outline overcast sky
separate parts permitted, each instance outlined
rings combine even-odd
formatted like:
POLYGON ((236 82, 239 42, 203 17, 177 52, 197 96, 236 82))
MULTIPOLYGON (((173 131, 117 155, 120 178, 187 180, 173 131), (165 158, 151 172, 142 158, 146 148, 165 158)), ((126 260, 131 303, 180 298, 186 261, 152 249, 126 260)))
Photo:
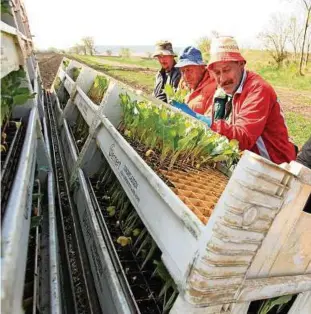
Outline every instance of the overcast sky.
POLYGON ((37 0, 24 0, 30 23, 31 31, 34 36, 34 41, 37 48, 44 49, 49 47, 66 48, 74 45, 84 36, 93 36, 96 45, 153 45, 157 41, 163 39, 171 40, 174 46, 183 47, 189 45, 195 45, 200 37, 208 35, 213 29, 224 35, 232 35, 236 37, 241 47, 258 46, 257 35, 269 22, 270 14, 281 12, 286 15, 295 10, 295 6, 286 0, 211 0, 199 1, 193 0, 187 1, 177 0, 86 0, 55 0, 51 1, 37 0))

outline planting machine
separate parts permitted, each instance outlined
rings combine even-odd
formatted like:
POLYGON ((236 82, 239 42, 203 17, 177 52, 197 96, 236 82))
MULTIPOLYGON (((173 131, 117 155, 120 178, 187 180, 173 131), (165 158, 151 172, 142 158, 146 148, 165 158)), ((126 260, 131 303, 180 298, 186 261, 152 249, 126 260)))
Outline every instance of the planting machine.
POLYGON ((139 313, 201 313, 234 314, 259 313, 259 304, 268 307, 273 304, 261 301, 271 299, 284 304, 281 313, 311 314, 311 170, 295 162, 277 165, 246 150, 234 167, 224 162, 216 162, 211 166, 196 167, 159 163, 154 149, 141 145, 124 126, 124 102, 149 104, 195 123, 183 113, 118 81, 75 61, 64 58, 50 91, 43 90, 37 65, 32 50, 31 36, 19 27, 27 22, 22 3, 11 1, 9 13, 2 15, 1 34, 3 45, 1 60, 1 80, 15 71, 22 70, 27 74, 22 84, 29 90, 25 103, 13 105, 0 132, 7 132, 5 151, 1 152, 1 216, 2 220, 1 243, 1 304, 3 313, 139 313))

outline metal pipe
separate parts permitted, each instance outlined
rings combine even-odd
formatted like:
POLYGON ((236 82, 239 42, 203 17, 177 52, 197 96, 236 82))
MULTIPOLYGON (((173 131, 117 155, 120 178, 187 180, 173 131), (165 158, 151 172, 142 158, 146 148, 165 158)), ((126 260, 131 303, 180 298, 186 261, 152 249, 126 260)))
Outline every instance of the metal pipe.
POLYGON ((48 175, 48 201, 49 223, 49 245, 50 267, 50 306, 51 314, 58 314, 62 313, 61 306, 60 286, 59 267, 58 255, 57 244, 57 236, 56 217, 55 212, 54 189, 54 182, 53 173, 50 171, 48 175))

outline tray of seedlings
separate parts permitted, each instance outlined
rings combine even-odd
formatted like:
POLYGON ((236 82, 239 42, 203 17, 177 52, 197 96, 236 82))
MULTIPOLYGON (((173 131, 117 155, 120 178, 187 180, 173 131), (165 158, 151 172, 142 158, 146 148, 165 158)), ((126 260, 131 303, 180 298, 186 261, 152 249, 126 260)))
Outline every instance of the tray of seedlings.
POLYGON ((57 104, 61 112, 65 107, 67 103, 70 98, 70 94, 69 93, 65 87, 65 84, 67 80, 65 79, 63 82, 57 77, 54 87, 57 95, 58 100, 57 104))
MULTIPOLYGON (((84 126, 80 116, 80 114, 89 126, 90 126, 100 103, 108 87, 109 81, 105 76, 98 74, 94 71, 85 67, 83 68, 76 62, 64 59, 52 86, 52 91, 55 92, 55 98, 56 106, 58 109, 56 113, 61 125, 64 118, 65 118, 71 127, 75 127, 81 131, 82 139, 78 133, 77 141, 83 142, 84 126), (66 67, 62 64, 66 61, 66 67)), ((84 145, 78 144, 82 147, 84 145)))
POLYGON ((103 75, 97 75, 92 85, 87 94, 87 95, 92 101, 94 103, 97 105, 100 105, 107 90, 109 85, 109 80, 103 75))
POLYGON ((207 129, 204 125, 189 118, 180 112, 175 112, 164 106, 160 106, 144 101, 132 101, 128 95, 120 93, 120 102, 122 109, 122 119, 117 131, 105 118, 101 119, 104 126, 98 132, 97 138, 98 144, 109 162, 116 171, 116 175, 129 191, 131 200, 141 209, 140 215, 143 221, 150 227, 152 236, 156 239, 165 258, 175 260, 179 259, 178 265, 171 264, 173 277, 180 281, 187 271, 188 263, 192 263, 190 257, 196 250, 194 244, 201 235, 216 204, 226 186, 229 178, 213 167, 215 163, 221 161, 227 162, 228 166, 240 157, 236 141, 229 141, 225 138, 207 129), (186 251, 175 249, 178 241, 178 234, 183 234, 185 243, 190 248, 186 251), (161 219, 154 226, 150 226, 150 219, 161 219), (143 208, 152 200, 151 210, 147 211, 143 208), (176 237, 169 237, 170 232, 177 233, 176 237), (141 183, 147 176, 148 184, 141 183), (141 167, 141 172, 137 171, 136 167, 141 167), (164 243, 165 233, 167 238, 164 243))
POLYGON ((12 112, 15 106, 24 104, 29 99, 34 97, 27 87, 21 87, 25 80, 26 74, 22 69, 17 71, 13 71, 1 80, 1 129, 1 217, 3 218, 4 213, 12 185, 14 181, 16 171, 24 141, 27 125, 27 119, 25 118, 12 119, 12 112))
MULTIPOLYGON (((72 106, 73 104, 73 109, 67 111, 65 118, 67 121, 71 136, 74 140, 77 152, 80 152, 89 134, 89 127, 95 115, 95 105, 99 106, 107 90, 109 83, 108 79, 102 75, 97 75, 94 80, 91 86, 87 92, 87 94, 79 87, 77 88, 77 92, 73 99, 72 106)), ((84 81, 87 79, 87 73, 82 72, 81 76, 84 81)))
POLYGON ((12 72, 1 80, 2 94, 2 112, 4 116, 1 133, 2 133, 2 151, 1 153, 3 160, 1 176, 1 217, 2 227, 1 234, 2 256, 1 264, 2 272, 2 310, 7 313, 11 312, 18 313, 21 308, 22 294, 26 262, 28 237, 29 233, 32 192, 37 156, 39 122, 38 111, 36 107, 31 108, 22 106, 35 97, 24 84, 26 75, 21 68, 20 70, 12 72), (12 116, 19 117, 17 120, 12 119, 12 116))

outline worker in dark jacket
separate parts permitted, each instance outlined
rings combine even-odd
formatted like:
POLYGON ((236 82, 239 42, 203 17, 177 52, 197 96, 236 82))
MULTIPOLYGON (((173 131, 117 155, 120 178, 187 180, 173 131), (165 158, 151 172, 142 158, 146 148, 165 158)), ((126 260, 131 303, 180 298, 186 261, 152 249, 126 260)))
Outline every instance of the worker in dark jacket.
POLYGON ((306 143, 303 146, 300 152, 297 157, 296 161, 311 169, 311 135, 310 137, 306 143))
POLYGON ((176 61, 175 60, 176 55, 173 50, 171 42, 166 41, 161 41, 156 44, 156 50, 152 57, 157 58, 161 66, 161 70, 157 73, 156 78, 155 87, 153 92, 153 96, 167 103, 167 97, 164 91, 165 84, 170 84, 176 89, 177 89, 181 76, 181 74, 178 68, 175 68, 176 61))

